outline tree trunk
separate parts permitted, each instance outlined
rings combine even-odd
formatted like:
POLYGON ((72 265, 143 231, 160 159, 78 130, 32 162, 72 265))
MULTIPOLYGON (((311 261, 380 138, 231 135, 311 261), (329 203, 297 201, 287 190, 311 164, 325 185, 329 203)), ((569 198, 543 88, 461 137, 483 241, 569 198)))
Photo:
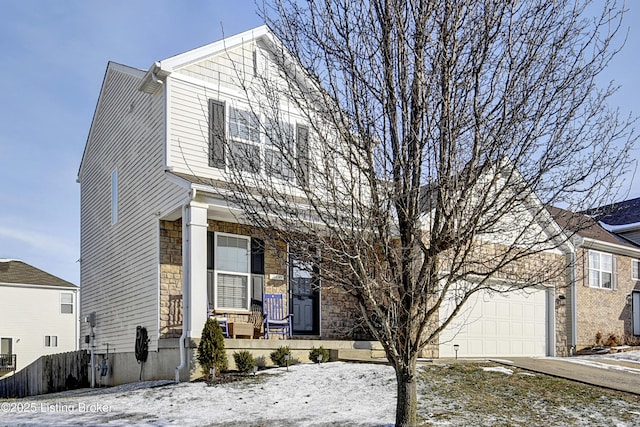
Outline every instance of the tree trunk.
POLYGON ((417 426, 417 395, 416 372, 416 363, 414 359, 408 365, 396 367, 397 389, 396 422, 396 427, 413 426, 417 426))

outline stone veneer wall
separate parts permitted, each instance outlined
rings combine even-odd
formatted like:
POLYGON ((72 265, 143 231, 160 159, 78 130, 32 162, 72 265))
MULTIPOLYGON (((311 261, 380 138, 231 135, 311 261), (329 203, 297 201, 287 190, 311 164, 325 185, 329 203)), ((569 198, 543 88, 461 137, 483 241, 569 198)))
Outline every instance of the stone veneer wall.
POLYGON ((588 258, 588 250, 580 248, 578 252, 576 273, 577 313, 577 350, 598 344, 605 344, 613 333, 619 340, 632 334, 632 307, 626 304, 626 297, 635 289, 640 289, 640 281, 631 280, 631 257, 616 255, 617 286, 613 290, 590 287, 586 262, 588 258), (599 332, 602 336, 602 340, 598 343, 595 337, 599 332))
MULTIPOLYGON (((182 220, 173 221, 160 221, 160 304, 161 338, 172 338, 179 337, 182 331, 182 220)), ((369 340, 373 337, 363 322, 358 310, 355 299, 339 287, 323 281, 321 285, 321 339, 344 339, 369 340)), ((604 335, 610 333, 624 334, 624 327, 609 330, 601 325, 601 321, 590 319, 585 320, 583 305, 599 306, 599 296, 605 291, 616 299, 625 298, 631 290, 624 291, 628 285, 619 286, 618 291, 607 291, 600 289, 578 289, 579 305, 583 314, 579 319, 579 343, 585 342, 585 336, 591 337, 589 342, 595 341, 595 333, 599 330, 604 335)), ((287 249, 285 244, 275 248, 268 245, 265 249, 265 293, 280 293, 288 298, 288 286, 287 249), (271 273, 284 276, 284 280, 274 280, 269 278, 271 273)), ((527 276, 532 271, 540 271, 545 265, 554 260, 564 262, 563 256, 544 254, 535 258, 530 258, 510 267, 504 276, 520 275, 527 276)), ((568 355, 566 302, 561 302, 556 299, 556 350, 558 355, 568 355)), ((248 225, 209 220, 209 229, 218 232, 257 237, 255 231, 248 225)), ((435 343, 428 346, 423 353, 427 357, 438 357, 438 345, 435 343)), ((231 321, 248 321, 248 315, 243 313, 228 313, 231 321)), ((625 268, 630 271, 629 258, 619 257, 618 270, 625 268)), ((557 293, 567 293, 561 290, 565 283, 559 278, 553 284, 558 287, 557 293)), ((491 245, 484 245, 482 252, 497 250, 491 245)), ((619 285, 622 285, 622 275, 619 274, 619 285)), ((627 317, 630 322, 630 309, 627 317)))
POLYGON ((325 281, 321 285, 321 338, 326 339, 370 340, 374 339, 368 330, 357 307, 355 298, 350 295, 340 287, 331 285, 325 281))
POLYGON ((180 337, 182 330, 182 219, 174 221, 160 221, 160 338, 175 338, 180 337))

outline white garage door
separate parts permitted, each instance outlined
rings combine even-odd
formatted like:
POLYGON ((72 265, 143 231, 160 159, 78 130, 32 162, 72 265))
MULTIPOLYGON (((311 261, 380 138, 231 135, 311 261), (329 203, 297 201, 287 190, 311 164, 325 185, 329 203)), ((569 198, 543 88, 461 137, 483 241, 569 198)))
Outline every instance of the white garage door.
MULTIPOLYGON (((547 305, 546 290, 531 289, 529 290, 502 294, 494 292, 482 292, 471 298, 454 320, 440 335, 440 357, 455 357, 454 344, 459 345, 458 357, 547 356, 547 305)), ((441 322, 447 313, 446 306, 441 312, 441 322)))

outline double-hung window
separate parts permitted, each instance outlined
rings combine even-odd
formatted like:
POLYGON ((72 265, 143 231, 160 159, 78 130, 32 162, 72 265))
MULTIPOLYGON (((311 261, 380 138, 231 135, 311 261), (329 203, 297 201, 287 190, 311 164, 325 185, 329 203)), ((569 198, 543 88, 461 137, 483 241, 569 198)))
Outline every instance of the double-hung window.
POLYGON ((612 254, 599 252, 590 250, 589 253, 588 265, 589 277, 589 286, 608 289, 613 289, 614 271, 614 262, 612 254))
POLYGON ((56 336, 45 336, 44 339, 44 346, 47 347, 58 347, 58 337, 56 336))
POLYGON ((60 312, 63 314, 72 314, 73 312, 73 294, 71 293, 61 293, 60 296, 60 312))
POLYGON ((215 233, 215 285, 216 299, 215 301, 216 309, 225 309, 248 310, 250 301, 249 297, 250 273, 250 266, 251 250, 249 237, 219 233, 215 233))
POLYGON ((288 123, 278 122, 271 120, 266 120, 265 133, 264 139, 265 139, 264 149, 265 155, 265 172, 268 176, 272 176, 283 180, 290 181, 294 176, 293 170, 294 138, 294 130, 292 125, 288 123))
POLYGON ((232 107, 229 107, 229 146, 231 154, 232 167, 236 169, 255 173, 259 173, 261 169, 260 140, 260 125, 258 119, 253 112, 232 107))
POLYGON ((295 170, 299 168, 301 184, 306 181, 309 171, 309 127, 299 124, 295 126, 284 120, 272 118, 259 112, 211 99, 209 103, 210 138, 209 145, 209 165, 221 169, 228 168, 233 170, 265 175, 286 181, 292 181, 295 175, 295 170))
POLYGON ((640 260, 634 259, 631 260, 632 274, 632 279, 635 280, 640 280, 640 260))

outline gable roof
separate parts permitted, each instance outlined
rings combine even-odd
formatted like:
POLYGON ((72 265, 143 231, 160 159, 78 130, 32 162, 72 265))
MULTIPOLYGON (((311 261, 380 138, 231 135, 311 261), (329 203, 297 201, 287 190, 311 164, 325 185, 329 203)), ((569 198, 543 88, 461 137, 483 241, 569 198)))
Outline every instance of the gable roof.
POLYGON ((42 286, 66 288, 78 288, 78 286, 57 277, 37 268, 18 260, 6 259, 0 259, 0 283, 42 286))
POLYGON ((640 247, 617 235, 608 231, 603 227, 593 218, 583 213, 576 213, 563 209, 555 207, 550 207, 549 210, 554 218, 560 226, 574 232, 580 237, 594 241, 602 242, 606 244, 633 250, 639 251, 640 247))
POLYGON ((201 60, 207 57, 223 52, 247 41, 259 38, 266 37, 273 39, 273 36, 266 24, 232 36, 226 37, 222 39, 162 60, 157 64, 164 70, 170 72, 176 69, 201 60))
POLYGON ((640 223, 640 197, 638 198, 632 199, 604 206, 584 212, 592 216, 597 220, 605 224, 612 226, 620 226, 640 223))

